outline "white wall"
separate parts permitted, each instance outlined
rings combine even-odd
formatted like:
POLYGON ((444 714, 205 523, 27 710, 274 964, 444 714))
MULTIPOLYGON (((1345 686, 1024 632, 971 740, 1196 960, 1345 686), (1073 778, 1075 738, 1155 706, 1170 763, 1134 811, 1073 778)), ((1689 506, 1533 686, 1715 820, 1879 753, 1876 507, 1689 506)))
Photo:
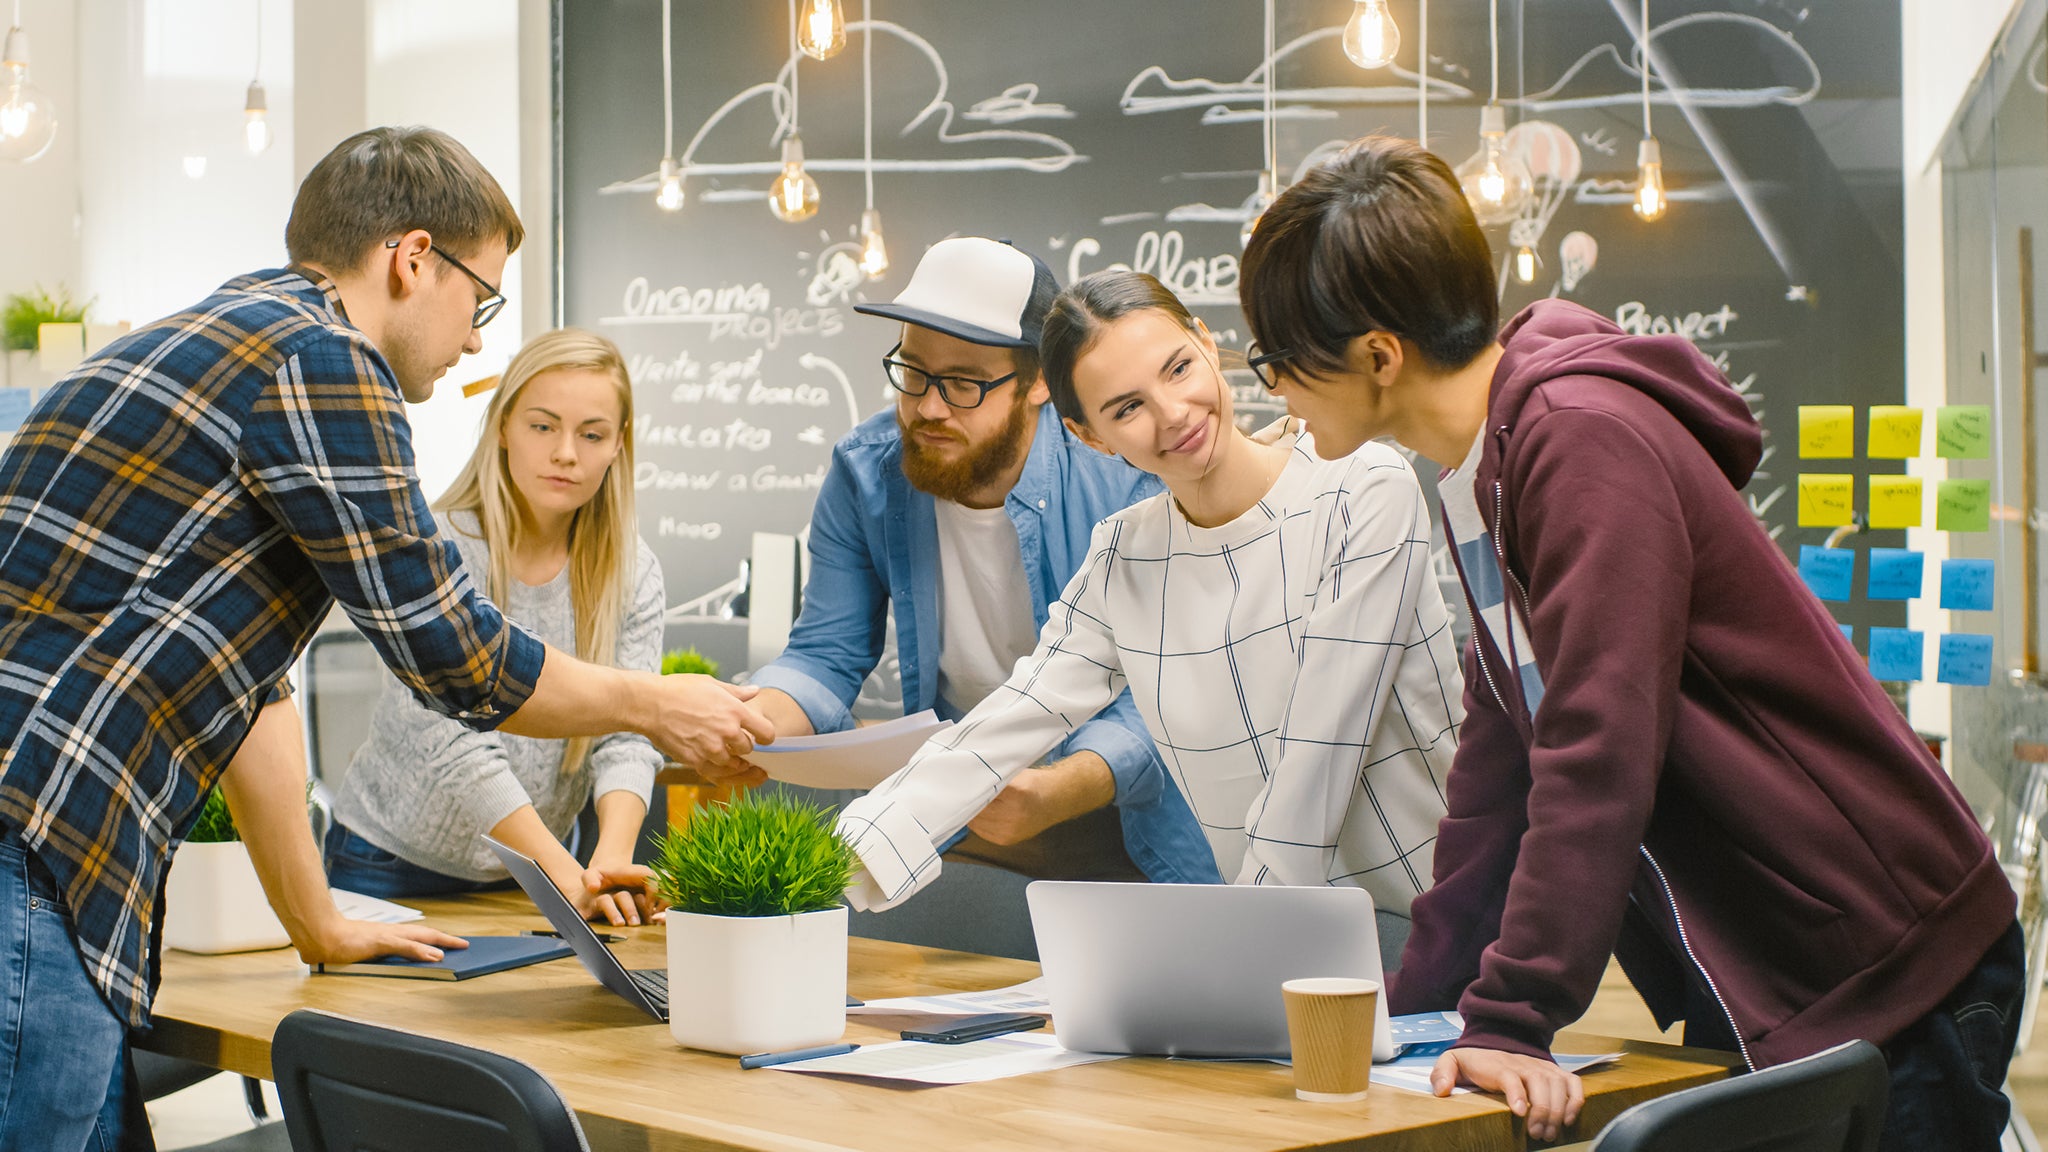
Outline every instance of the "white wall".
MULTIPOLYGON (((31 59, 30 78, 56 106, 59 130, 49 152, 27 166, 0 161, 0 297, 29 290, 38 284, 52 290, 65 285, 81 300, 86 294, 80 273, 78 150, 79 143, 76 30, 69 0, 23 0, 21 22, 30 39, 31 59)), ((32 369, 32 356, 7 357, 18 386, 39 386, 45 378, 32 369)), ((12 18, 11 12, 0 13, 0 23, 12 18)), ((105 317, 104 309, 95 309, 95 319, 105 317)), ((4 369, 0 369, 0 386, 5 384, 4 369)))
POLYGON ((1904 157, 1909 179, 1935 160, 1948 131, 2001 30, 2026 0, 1902 0, 1902 30, 1904 97, 1904 157))

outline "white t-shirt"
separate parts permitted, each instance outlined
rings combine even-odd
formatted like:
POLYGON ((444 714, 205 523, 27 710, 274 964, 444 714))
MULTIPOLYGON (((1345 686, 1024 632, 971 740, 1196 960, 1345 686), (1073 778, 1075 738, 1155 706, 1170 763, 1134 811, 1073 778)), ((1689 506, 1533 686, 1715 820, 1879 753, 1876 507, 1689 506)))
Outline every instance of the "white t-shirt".
POLYGON ((1003 508, 976 509, 940 499, 935 502, 939 548, 941 627, 939 694, 958 713, 968 713, 1008 678, 1017 661, 1032 652, 1037 640, 1030 590, 1024 573, 1016 528, 1003 508))

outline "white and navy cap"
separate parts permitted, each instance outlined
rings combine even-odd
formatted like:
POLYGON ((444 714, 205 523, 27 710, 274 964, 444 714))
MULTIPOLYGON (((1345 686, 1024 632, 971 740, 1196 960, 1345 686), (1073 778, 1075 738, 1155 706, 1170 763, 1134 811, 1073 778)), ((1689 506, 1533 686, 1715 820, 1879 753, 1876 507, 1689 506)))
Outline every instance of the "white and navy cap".
POLYGON ((957 237, 941 241, 927 249, 903 291, 887 304, 856 304, 856 312, 899 320, 979 345, 1009 347, 1036 347, 1051 304, 1060 289, 1046 263, 1007 242, 978 237, 957 237))

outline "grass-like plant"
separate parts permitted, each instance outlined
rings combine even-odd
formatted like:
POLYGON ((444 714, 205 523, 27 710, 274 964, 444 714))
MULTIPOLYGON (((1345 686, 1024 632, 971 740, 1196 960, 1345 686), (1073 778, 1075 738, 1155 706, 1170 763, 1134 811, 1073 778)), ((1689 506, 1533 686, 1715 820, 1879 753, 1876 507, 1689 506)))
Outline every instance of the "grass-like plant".
POLYGON ((858 863, 851 846, 836 830, 832 814, 825 809, 781 794, 750 793, 694 811, 686 825, 670 830, 658 843, 650 866, 661 894, 677 911, 729 917, 767 917, 822 911, 837 907, 858 863))
POLYGON ((60 285, 54 295, 38 286, 30 292, 8 296, 4 308, 0 310, 0 345, 11 351, 33 351, 38 347, 41 323, 75 323, 83 321, 90 304, 76 304, 67 291, 60 285))
POLYGON ((660 671, 662 675, 679 674, 701 674, 716 677, 720 668, 719 663, 704 656, 694 647, 672 650, 663 655, 660 671))
POLYGON ((239 833, 221 790, 217 787, 209 791, 202 805, 199 817, 186 839, 189 843, 211 843, 240 841, 239 833))

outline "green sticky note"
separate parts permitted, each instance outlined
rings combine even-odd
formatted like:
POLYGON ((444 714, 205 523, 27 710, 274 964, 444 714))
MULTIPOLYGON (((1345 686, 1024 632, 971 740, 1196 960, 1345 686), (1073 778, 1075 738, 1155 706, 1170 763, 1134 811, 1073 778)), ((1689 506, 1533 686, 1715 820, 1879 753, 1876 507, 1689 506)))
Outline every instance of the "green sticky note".
POLYGON ((1898 406, 1872 406, 1869 411, 1869 426, 1866 453, 1868 457, 1902 459, 1919 456, 1922 434, 1922 412, 1919 408, 1898 406))
POLYGON ((1940 481, 1936 498, 1937 511, 1936 526, 1940 531, 1975 532, 1988 530, 1990 514, 1990 482, 1986 479, 1953 479, 1940 481))
POLYGON ((1827 406, 1803 405, 1798 408, 1800 458, 1849 458, 1854 453, 1854 409, 1849 406, 1827 406))
POLYGON ((1854 476, 1847 474, 1823 474, 1801 473, 1798 478, 1798 524, 1802 527, 1834 527, 1850 524, 1853 516, 1854 476))
POLYGON ((1991 438, 1991 414, 1988 406, 1980 405, 1941 406, 1936 409, 1936 453, 1938 457, 1980 459, 1989 458, 1991 438))

